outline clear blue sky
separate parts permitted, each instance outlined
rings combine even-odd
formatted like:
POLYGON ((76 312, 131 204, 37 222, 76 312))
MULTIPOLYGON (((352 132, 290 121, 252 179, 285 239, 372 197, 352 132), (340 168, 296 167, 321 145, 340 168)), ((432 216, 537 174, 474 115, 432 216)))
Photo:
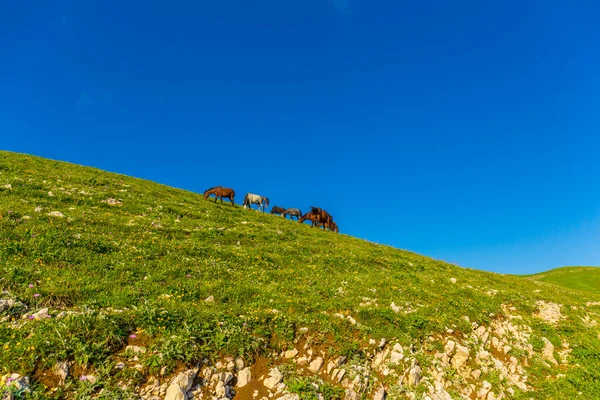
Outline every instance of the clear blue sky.
POLYGON ((469 267, 509 273, 529 273, 565 265, 600 265, 600 134, 600 7, 594 1, 379 1, 375 0, 241 1, 102 1, 6 1, 0 15, 0 148, 93 166, 199 192, 213 185, 231 186, 241 195, 249 191, 269 196, 275 205, 302 208, 317 204, 331 212, 344 233, 399 247, 469 267))

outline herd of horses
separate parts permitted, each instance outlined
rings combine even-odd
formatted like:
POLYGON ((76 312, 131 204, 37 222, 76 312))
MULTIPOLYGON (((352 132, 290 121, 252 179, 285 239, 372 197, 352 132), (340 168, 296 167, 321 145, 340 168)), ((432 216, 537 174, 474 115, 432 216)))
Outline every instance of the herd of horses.
MULTIPOLYGON (((330 230, 337 233, 339 230, 331 215, 326 211, 318 207, 311 206, 311 211, 304 214, 297 208, 290 208, 286 209, 278 206, 272 206, 271 214, 283 216, 285 219, 289 215, 292 220, 294 216, 300 224, 306 221, 310 221, 312 227, 319 227, 330 230)), ((204 193, 204 199, 208 199, 210 195, 215 195, 215 204, 219 198, 223 205, 223 198, 227 199, 234 205, 235 190, 218 186, 207 189, 204 193)), ((249 208, 254 204, 258 206, 259 211, 264 212, 269 205, 269 200, 267 197, 250 193, 246 193, 243 202, 244 209, 249 208)))

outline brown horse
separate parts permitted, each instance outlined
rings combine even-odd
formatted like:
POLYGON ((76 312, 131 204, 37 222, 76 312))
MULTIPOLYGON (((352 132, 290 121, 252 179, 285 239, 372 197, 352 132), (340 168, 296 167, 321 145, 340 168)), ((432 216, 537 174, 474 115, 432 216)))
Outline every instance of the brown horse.
POLYGON ((311 206, 311 212, 315 214, 317 217, 319 223, 322 224, 334 222, 332 217, 329 213, 324 210, 320 208, 311 206))
POLYGON ((308 212, 300 217, 298 220, 299 223, 302 223, 307 220, 310 221, 311 221, 311 226, 316 226, 319 222, 318 216, 313 212, 311 211, 312 212, 308 212))
POLYGON ((282 207, 277 206, 273 206, 271 211, 270 214, 277 214, 275 215, 285 216, 284 214, 286 210, 282 207))
POLYGON ((324 223, 323 226, 324 229, 328 229, 336 233, 339 233, 339 229, 336 223, 332 220, 332 221, 324 223))
POLYGON ((232 206, 234 206, 234 202, 235 192, 232 188, 225 188, 221 186, 217 186, 206 190, 204 193, 204 199, 206 200, 211 195, 215 195, 215 204, 219 197, 223 205, 223 198, 226 198, 230 200, 232 206))

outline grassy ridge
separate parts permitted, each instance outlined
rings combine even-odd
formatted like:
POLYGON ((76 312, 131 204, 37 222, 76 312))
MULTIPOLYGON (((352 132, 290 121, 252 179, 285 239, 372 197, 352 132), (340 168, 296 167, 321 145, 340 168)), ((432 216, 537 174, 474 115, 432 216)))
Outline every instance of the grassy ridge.
POLYGON ((587 292, 595 294, 600 294, 600 268, 596 267, 563 267, 536 274, 524 276, 525 279, 550 283, 564 288, 587 292))
POLYGON ((542 349, 541 335, 555 342, 568 341, 573 348, 571 368, 565 370, 566 379, 544 379, 553 369, 540 364, 530 367, 530 382, 537 391, 523 394, 524 398, 546 398, 584 394, 593 399, 600 390, 600 352, 597 341, 598 330, 584 326, 585 303, 600 300, 597 292, 565 290, 518 277, 465 269, 408 252, 309 227, 278 217, 205 201, 200 195, 146 181, 84 167, 14 153, 0 152, 0 269, 0 287, 32 310, 49 307, 51 318, 35 321, 7 319, 0 324, 0 373, 17 372, 33 376, 36 396, 55 398, 105 389, 103 393, 119 399, 133 394, 117 385, 124 380, 140 383, 166 365, 170 371, 206 358, 234 355, 250 360, 285 348, 307 328, 312 340, 327 345, 331 352, 360 360, 364 355, 360 347, 369 339, 396 338, 404 343, 422 346, 426 337, 443 333, 450 327, 461 333, 472 329, 464 317, 484 325, 504 314, 502 305, 513 305, 532 328, 536 352, 542 349), (94 372, 100 379, 94 387, 73 380, 70 386, 53 391, 38 377, 60 360, 72 360, 81 370, 94 372), (561 303, 568 318, 558 326, 549 326, 532 317, 540 299, 561 303), (143 371, 114 371, 126 345, 141 342, 151 350, 140 358, 143 371), (61 310, 73 313, 65 318, 57 318, 61 310), (391 310, 392 302, 402 311, 391 310), (344 320, 333 314, 351 317, 344 320))

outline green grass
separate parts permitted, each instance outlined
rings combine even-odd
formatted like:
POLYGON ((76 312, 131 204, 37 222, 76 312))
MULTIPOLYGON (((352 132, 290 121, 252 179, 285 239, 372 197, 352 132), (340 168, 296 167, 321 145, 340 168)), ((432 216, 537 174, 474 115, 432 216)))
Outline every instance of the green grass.
MULTIPOLYGON (((0 189, 0 288, 35 311, 48 306, 52 318, 36 321, 8 319, 0 324, 0 374, 15 372, 31 376, 36 398, 84 397, 103 389, 104 397, 125 398, 131 393, 118 386, 125 380, 139 385, 165 365, 172 371, 181 365, 192 365, 204 358, 215 359, 227 355, 242 356, 248 361, 288 347, 296 339, 304 337, 328 347, 331 354, 343 354, 359 362, 365 358, 362 349, 369 339, 396 338, 406 345, 422 346, 426 337, 443 334, 450 326, 457 332, 469 332, 471 327, 464 317, 483 325, 503 315, 502 305, 512 305, 532 329, 532 336, 568 341, 573 349, 571 367, 562 371, 567 378, 546 380, 553 368, 531 365, 529 382, 537 391, 524 394, 524 398, 571 398, 582 392, 585 399, 598 398, 600 377, 599 328, 589 328, 581 321, 588 311, 598 313, 599 306, 585 307, 586 302, 600 300, 597 290, 573 282, 588 283, 589 279, 566 280, 568 289, 535 280, 462 268, 405 251, 314 228, 277 217, 203 200, 199 194, 81 166, 0 151, 0 187, 10 183, 11 189, 0 189), (71 377, 67 386, 54 392, 36 377, 61 360, 72 361, 78 370, 100 377, 94 386, 71 377), (122 352, 134 333, 150 350, 139 359, 144 371, 114 370, 114 364, 130 357, 122 352), (554 328, 532 317, 538 299, 560 303, 567 318, 554 328), (335 312, 353 317, 358 325, 334 316, 335 312), (365 298, 376 299, 376 305, 361 306, 365 298), (393 302, 406 312, 394 313, 389 305, 393 302), (65 318, 56 318, 60 311, 74 312, 65 318), (64 214, 62 218, 47 215, 55 210, 64 214), (108 198, 118 199, 120 205, 108 205, 108 198), (212 304, 203 300, 213 295, 212 304)), ((293 387, 299 392, 312 390, 300 378, 293 387)))
POLYGON ((563 267, 532 275, 523 276, 529 280, 534 280, 553 284, 564 288, 587 292, 595 294, 600 294, 600 267, 563 267))

